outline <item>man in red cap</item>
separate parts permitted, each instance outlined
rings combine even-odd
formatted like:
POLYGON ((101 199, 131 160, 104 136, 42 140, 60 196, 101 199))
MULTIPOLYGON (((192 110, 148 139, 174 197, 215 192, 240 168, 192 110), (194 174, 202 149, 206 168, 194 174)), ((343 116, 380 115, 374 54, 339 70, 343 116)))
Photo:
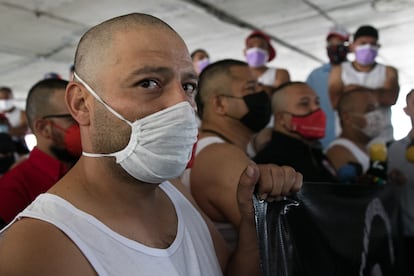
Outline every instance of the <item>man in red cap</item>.
POLYGON ((326 47, 329 62, 313 70, 309 75, 306 82, 319 96, 321 109, 322 108, 327 115, 326 130, 326 134, 324 138, 320 140, 323 148, 325 148, 339 135, 339 130, 336 130, 335 113, 331 105, 328 89, 328 84, 329 76, 332 66, 332 65, 339 64, 347 60, 348 47, 347 43, 350 35, 348 31, 341 26, 336 25, 331 28, 330 29, 326 37, 327 46, 326 47))
MULTIPOLYGON (((290 81, 290 77, 289 73, 286 69, 267 67, 266 63, 271 61, 276 57, 276 52, 270 41, 270 37, 266 34, 260 31, 253 31, 246 39, 244 53, 248 64, 252 72, 269 96, 272 97, 272 93, 275 88, 290 81)), ((247 150, 249 156, 254 156, 258 150, 260 150, 271 138, 271 133, 273 125, 273 118, 271 118, 267 128, 265 128, 259 132, 249 144, 247 150)))
POLYGON ((260 31, 253 31, 246 39, 244 52, 246 60, 255 76, 257 77, 259 83, 268 86, 272 86, 276 87, 286 82, 290 81, 290 77, 288 72, 286 69, 278 68, 270 68, 266 66, 266 63, 271 61, 276 57, 276 52, 270 41, 270 37, 264 33, 260 31))

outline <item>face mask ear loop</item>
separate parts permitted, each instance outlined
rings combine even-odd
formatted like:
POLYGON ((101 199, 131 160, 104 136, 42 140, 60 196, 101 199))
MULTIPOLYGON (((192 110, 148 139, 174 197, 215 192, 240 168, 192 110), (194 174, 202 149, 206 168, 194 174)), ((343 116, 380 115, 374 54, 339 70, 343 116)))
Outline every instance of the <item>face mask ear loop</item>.
POLYGON ((94 98, 102 104, 113 114, 121 120, 125 122, 132 127, 132 123, 124 118, 124 117, 117 112, 107 104, 104 101, 100 96, 96 94, 94 90, 84 81, 78 76, 76 72, 74 72, 74 76, 88 91, 90 93, 94 96, 94 98))

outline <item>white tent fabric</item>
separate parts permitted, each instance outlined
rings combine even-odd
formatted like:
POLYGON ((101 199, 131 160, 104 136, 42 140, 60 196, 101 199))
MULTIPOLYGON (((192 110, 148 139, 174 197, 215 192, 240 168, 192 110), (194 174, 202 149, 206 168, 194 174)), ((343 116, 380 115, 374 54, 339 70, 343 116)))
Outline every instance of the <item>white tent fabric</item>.
POLYGON ((394 66, 399 70, 400 84, 411 84, 414 80, 414 73, 412 69, 414 61, 414 39, 412 34, 414 29, 414 0, 258 0, 254 1, 240 0, 153 0, 149 1, 131 0, 87 0, 5 0, 0 2, 0 86, 6 85, 13 89, 19 105, 23 107, 26 95, 30 87, 48 72, 57 72, 67 79, 69 75, 69 68, 72 63, 76 45, 80 37, 89 27, 114 16, 132 12, 140 12, 152 14, 164 20, 179 32, 186 42, 190 51, 196 48, 206 48, 213 60, 225 58, 243 59, 244 38, 254 29, 261 29, 271 36, 277 51, 277 57, 270 65, 288 68, 293 80, 305 80, 311 70, 327 60, 325 49, 325 39, 328 29, 335 24, 340 24, 346 27, 350 32, 354 32, 360 25, 371 24, 379 29, 381 47, 378 60, 394 66))

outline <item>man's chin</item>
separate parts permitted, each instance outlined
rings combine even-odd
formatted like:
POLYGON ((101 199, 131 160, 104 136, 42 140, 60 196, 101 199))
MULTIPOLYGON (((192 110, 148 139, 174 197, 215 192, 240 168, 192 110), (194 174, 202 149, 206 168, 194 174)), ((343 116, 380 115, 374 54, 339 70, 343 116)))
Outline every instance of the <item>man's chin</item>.
POLYGON ((62 162, 68 163, 73 165, 74 164, 79 160, 80 156, 75 156, 70 153, 64 148, 57 147, 53 146, 51 146, 50 149, 53 154, 56 158, 57 159, 62 162))

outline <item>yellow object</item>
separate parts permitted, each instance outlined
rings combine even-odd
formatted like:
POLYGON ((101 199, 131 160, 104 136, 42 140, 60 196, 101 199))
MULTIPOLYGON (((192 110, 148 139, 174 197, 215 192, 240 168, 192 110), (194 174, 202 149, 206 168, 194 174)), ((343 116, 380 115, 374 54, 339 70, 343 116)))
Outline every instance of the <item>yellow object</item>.
POLYGON ((406 158, 409 162, 413 162, 414 164, 414 146, 409 146, 406 151, 406 158))
MULTIPOLYGON (((370 159, 372 160, 385 162, 387 159, 387 148, 385 144, 381 143, 376 143, 378 144, 373 144, 369 147, 369 151, 370 159)), ((413 158, 414 156, 414 150, 413 152, 413 158)))

